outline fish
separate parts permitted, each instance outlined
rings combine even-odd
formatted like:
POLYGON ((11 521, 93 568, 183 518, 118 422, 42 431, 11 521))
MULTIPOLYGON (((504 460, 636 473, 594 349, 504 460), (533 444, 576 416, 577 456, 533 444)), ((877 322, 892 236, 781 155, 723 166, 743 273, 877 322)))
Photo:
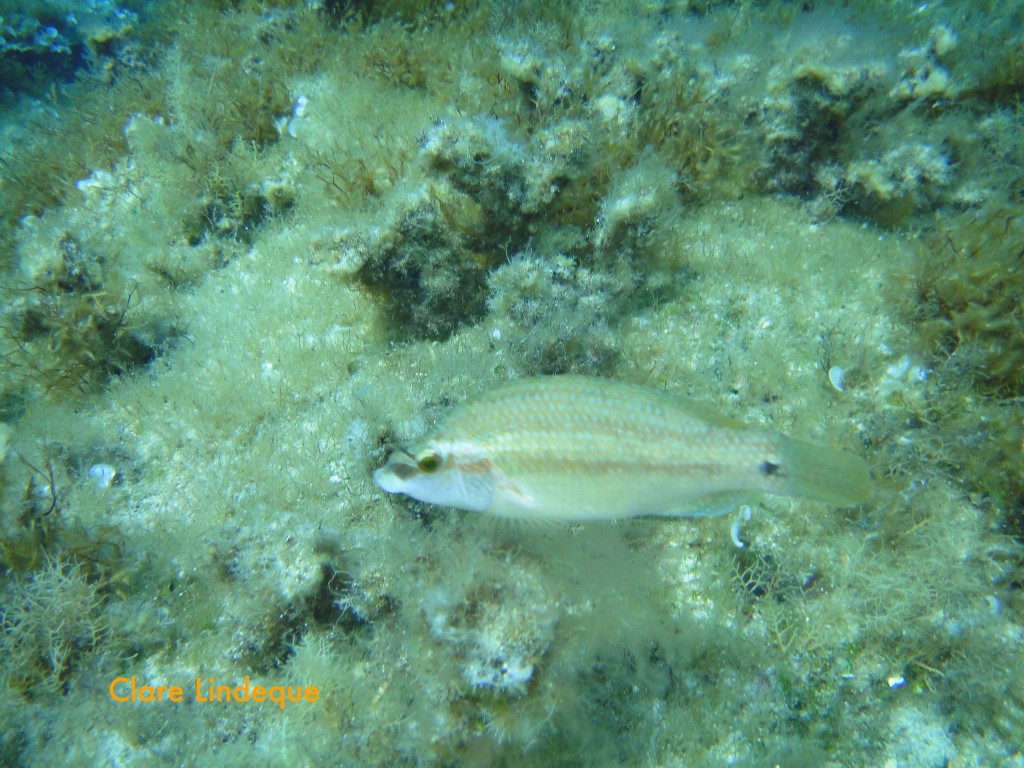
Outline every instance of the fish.
POLYGON ((724 514, 755 493, 803 498, 837 506, 852 506, 871 500, 873 488, 868 465, 861 457, 833 448, 816 445, 726 418, 701 405, 641 386, 602 378, 573 375, 554 375, 520 379, 502 384, 452 409, 429 434, 408 448, 396 450, 374 474, 375 483, 386 493, 405 495, 422 502, 502 517, 526 520, 580 522, 651 516, 707 516, 724 514))

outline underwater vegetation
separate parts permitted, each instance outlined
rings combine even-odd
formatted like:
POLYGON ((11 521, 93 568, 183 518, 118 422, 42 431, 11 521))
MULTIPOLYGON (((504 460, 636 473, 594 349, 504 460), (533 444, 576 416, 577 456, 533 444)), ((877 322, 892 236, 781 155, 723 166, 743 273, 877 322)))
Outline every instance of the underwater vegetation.
POLYGON ((923 240, 928 267, 918 275, 914 322, 917 336, 931 354, 953 362, 980 395, 1001 400, 1013 400, 1024 394, 1024 342, 1021 295, 1024 290, 1024 222, 1019 212, 1011 208, 994 207, 962 214, 943 226, 935 225, 923 240))
POLYGON ((0 296, 0 762, 11 765, 152 764, 555 765, 1017 765, 1024 724, 1024 304, 1022 46, 1020 9, 1001 3, 605 2, 601 3, 221 2, 143 4, 26 4, 0 19, 0 296), (563 372, 603 376, 679 395, 748 424, 862 456, 873 470, 876 498, 850 509, 757 496, 735 549, 726 518, 513 528, 379 492, 371 473, 470 396, 512 379, 563 372), (226 685, 317 686, 317 702, 116 702, 108 688, 117 677, 191 690, 196 677, 226 685))
POLYGON ((4 85, 0 95, 0 100, 7 101, 17 93, 42 94, 54 81, 67 82, 83 69, 104 70, 110 66, 113 52, 123 46, 137 19, 136 13, 129 7, 104 0, 95 0, 85 3, 57 0, 57 2, 19 2, 15 8, 5 6, 0 17, 0 80, 4 85))

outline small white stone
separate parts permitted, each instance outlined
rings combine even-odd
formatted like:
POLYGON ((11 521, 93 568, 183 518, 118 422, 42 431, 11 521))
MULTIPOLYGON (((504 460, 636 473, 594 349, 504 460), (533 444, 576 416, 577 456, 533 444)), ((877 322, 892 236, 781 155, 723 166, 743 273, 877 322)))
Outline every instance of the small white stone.
POLYGON ((117 475, 115 468, 110 465, 101 463, 91 466, 88 470, 88 477, 97 489, 106 489, 112 484, 117 475))
POLYGON ((951 52, 957 46, 957 36, 951 28, 944 24, 939 24, 930 30, 930 36, 932 48, 937 56, 942 57, 951 52))
POLYGON ((895 380, 901 379, 907 372, 910 368, 911 364, 910 356, 904 355, 899 361, 889 366, 886 372, 886 377, 895 380))
POLYGON ((738 548, 744 548, 745 546, 739 536, 740 529, 743 523, 749 522, 752 517, 752 508, 748 505, 741 505, 730 529, 730 533, 733 544, 738 548))

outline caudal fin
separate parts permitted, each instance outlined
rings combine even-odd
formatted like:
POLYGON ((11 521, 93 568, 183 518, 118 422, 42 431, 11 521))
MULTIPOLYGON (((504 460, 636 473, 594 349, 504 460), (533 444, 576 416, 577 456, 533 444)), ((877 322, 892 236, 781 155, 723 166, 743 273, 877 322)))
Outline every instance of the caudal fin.
POLYGON ((867 463, 860 457, 831 448, 820 446, 781 436, 781 450, 787 483, 787 494, 819 501, 838 506, 850 506, 868 501, 873 496, 873 487, 867 463))

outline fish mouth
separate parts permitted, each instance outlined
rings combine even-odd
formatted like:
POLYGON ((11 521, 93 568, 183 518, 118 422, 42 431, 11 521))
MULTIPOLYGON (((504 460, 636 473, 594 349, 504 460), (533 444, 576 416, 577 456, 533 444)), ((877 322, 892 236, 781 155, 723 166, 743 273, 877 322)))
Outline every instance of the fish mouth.
POLYGON ((377 469, 373 474, 374 481, 384 490, 389 493, 402 492, 402 486, 420 473, 413 454, 405 448, 399 448, 391 455, 385 465, 377 469))
POLYGON ((380 473, 388 472, 400 480, 406 481, 418 475, 421 472, 415 464, 408 464, 403 462, 399 463, 390 462, 376 472, 380 473))
POLYGON ((374 482, 383 490, 388 493, 403 493, 408 483, 409 476, 395 472, 395 465, 389 464, 376 470, 373 474, 374 482))

